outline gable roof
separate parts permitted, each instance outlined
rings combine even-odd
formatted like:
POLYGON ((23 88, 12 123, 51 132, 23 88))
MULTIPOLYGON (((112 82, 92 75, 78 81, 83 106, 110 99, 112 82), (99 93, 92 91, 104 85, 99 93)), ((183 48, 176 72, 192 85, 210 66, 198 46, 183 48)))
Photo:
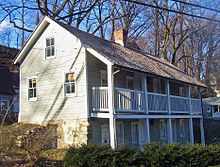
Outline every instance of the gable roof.
MULTIPOLYGON (((155 57, 143 52, 124 47, 118 44, 95 36, 83 31, 77 29, 69 25, 49 19, 47 18, 49 17, 44 17, 43 19, 50 21, 50 20, 55 22, 75 36, 80 40, 82 44, 88 48, 90 48, 95 51, 108 60, 114 65, 116 65, 144 72, 162 77, 167 78, 174 80, 181 81, 187 83, 204 87, 206 87, 205 85, 194 78, 186 74, 178 68, 167 61, 163 59, 155 57)), ((19 53, 16 59, 15 63, 17 62, 19 58, 19 53)), ((43 20, 41 24, 43 24, 43 20)))

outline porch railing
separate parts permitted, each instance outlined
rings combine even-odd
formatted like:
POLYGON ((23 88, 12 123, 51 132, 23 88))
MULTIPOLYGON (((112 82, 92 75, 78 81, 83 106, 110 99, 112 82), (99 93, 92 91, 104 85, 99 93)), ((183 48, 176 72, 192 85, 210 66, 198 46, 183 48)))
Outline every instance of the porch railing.
POLYGON ((148 93, 148 110, 151 112, 167 112, 168 110, 168 101, 167 101, 168 99, 166 94, 152 93, 148 93))
POLYGON ((202 113, 200 112, 202 111, 201 104, 201 100, 199 99, 195 99, 191 98, 190 102, 191 100, 191 108, 190 106, 191 111, 190 112, 194 114, 202 113))
POLYGON ((107 87, 93 87, 92 90, 93 88, 92 94, 93 92, 92 97, 92 106, 94 111, 108 111, 108 91, 107 87))
POLYGON ((131 90, 127 89, 119 88, 115 88, 115 110, 117 111, 124 112, 122 111, 139 112, 144 112, 144 92, 142 91, 131 90))
POLYGON ((187 97, 175 96, 171 95, 173 96, 170 96, 170 104, 171 112, 176 113, 181 113, 188 112, 188 113, 190 112, 189 107, 189 99, 187 97))
MULTIPOLYGON (((147 110, 150 112, 168 112, 168 98, 167 94, 164 94, 148 92, 147 95, 148 101, 148 105, 145 105, 145 92, 143 91, 132 90, 121 88, 115 88, 114 95, 115 110, 118 112, 144 112, 147 110), (148 109, 146 109, 146 106, 148 106, 148 109)), ((170 109, 171 113, 188 113, 197 114, 201 113, 201 104, 200 99, 194 99, 185 97, 177 96, 170 95, 170 109)), ((93 87, 92 98, 92 107, 93 111, 108 111, 108 88, 106 87, 93 87)))

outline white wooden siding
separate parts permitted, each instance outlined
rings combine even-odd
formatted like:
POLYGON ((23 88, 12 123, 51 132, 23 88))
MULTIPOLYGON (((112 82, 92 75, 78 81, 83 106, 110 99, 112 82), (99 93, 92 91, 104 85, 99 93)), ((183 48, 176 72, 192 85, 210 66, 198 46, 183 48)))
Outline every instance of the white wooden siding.
POLYGON ((86 120, 88 117, 86 106, 86 91, 85 60, 85 49, 81 47, 80 41, 71 34, 65 30, 54 23, 51 23, 45 30, 32 47, 28 54, 21 65, 21 89, 20 87, 21 95, 21 114, 21 121, 28 122, 40 122, 48 120, 64 120, 85 118, 86 120), (64 72, 71 69, 71 67, 79 73, 80 69, 82 69, 82 72, 76 84, 76 89, 77 93, 76 97, 65 97, 64 93, 63 84, 63 78, 64 72), (34 75, 38 77, 37 86, 37 101, 31 102, 27 101, 27 86, 26 82, 27 78, 34 75), (45 46, 46 38, 54 35, 55 39, 55 47, 56 57, 46 60, 45 59, 45 46), (79 56, 75 62, 75 59, 79 53, 79 56))

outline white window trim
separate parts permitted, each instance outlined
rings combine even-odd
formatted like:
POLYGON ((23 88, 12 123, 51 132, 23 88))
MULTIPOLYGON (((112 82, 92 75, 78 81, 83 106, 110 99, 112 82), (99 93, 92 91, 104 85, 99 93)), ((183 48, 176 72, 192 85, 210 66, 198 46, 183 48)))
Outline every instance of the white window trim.
MULTIPOLYGON (((121 145, 119 146, 124 145, 124 123, 123 122, 118 122, 116 123, 116 128, 118 128, 118 126, 121 124, 122 125, 122 142, 121 145)), ((117 129, 116 129, 116 132, 117 132, 117 129)), ((117 144, 119 144, 117 143, 117 144)), ((117 134, 117 133, 116 133, 117 134)))
POLYGON ((37 86, 38 88, 38 81, 37 76, 31 76, 33 77, 28 77, 27 80, 27 84, 26 82, 27 88, 27 101, 37 101, 38 93, 37 88, 38 90, 37 86), (29 81, 30 79, 34 79, 35 77, 36 81, 36 97, 30 98, 29 97, 29 81))
POLYGON ((53 36, 46 36, 44 40, 44 60, 48 60, 56 58, 56 52, 57 44, 55 35, 51 35, 53 36), (46 51, 45 50, 47 46, 46 44, 46 40, 49 38, 51 38, 49 39, 54 38, 54 56, 47 57, 46 55, 46 51))
POLYGON ((179 135, 181 138, 185 137, 185 122, 184 124, 185 120, 184 119, 180 119, 179 122, 179 135), (181 124, 180 126, 180 121, 182 121, 183 129, 182 134, 181 131, 181 126, 180 128, 181 124))
POLYGON ((128 80, 132 80, 133 84, 133 90, 134 88, 134 77, 130 76, 126 76, 126 88, 129 89, 131 88, 128 88, 128 80))
POLYGON ((6 99, 1 99, 1 110, 3 110, 3 109, 2 105, 3 101, 7 101, 8 103, 7 102, 7 107, 6 111, 9 107, 10 105, 10 100, 6 99))
POLYGON ((76 70, 67 70, 69 71, 64 71, 63 78, 63 85, 64 97, 73 97, 77 96, 77 92, 76 79, 76 70), (68 73, 74 73, 75 87, 75 92, 73 93, 66 93, 65 80, 65 75, 68 73))
POLYGON ((140 131, 140 127, 139 122, 131 122, 131 138, 132 144, 138 144, 140 136, 140 133, 139 135, 140 131), (138 138, 136 142, 132 140, 132 126, 136 124, 137 126, 138 124, 138 131, 137 129, 138 137, 138 138))
POLYGON ((167 136, 166 132, 167 134, 167 130, 166 123, 165 119, 160 119, 160 123, 159 121, 160 125, 159 123, 160 129, 160 140, 164 141, 165 139, 166 141, 167 136), (161 126, 161 122, 165 123, 164 124, 164 129, 163 127, 164 131, 165 129, 164 136, 162 136, 161 131, 162 127, 161 126))
MULTIPOLYGON (((107 76, 107 71, 105 70, 100 70, 101 78, 101 86, 108 86, 103 84, 105 83, 102 83, 102 76, 105 75, 107 76)), ((107 77, 106 78, 107 80, 107 77)), ((108 83, 108 82, 107 81, 107 83, 108 83)))

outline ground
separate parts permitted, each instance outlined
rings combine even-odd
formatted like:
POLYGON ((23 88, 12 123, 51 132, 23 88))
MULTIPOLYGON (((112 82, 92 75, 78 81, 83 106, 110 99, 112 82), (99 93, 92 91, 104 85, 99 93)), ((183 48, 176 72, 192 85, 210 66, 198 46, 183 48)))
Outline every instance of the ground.
MULTIPOLYGON (((31 166, 33 161, 32 161, 31 157, 32 155, 27 151, 23 148, 18 147, 17 144, 18 142, 17 137, 22 135, 26 133, 29 129, 33 129, 39 125, 28 124, 16 123, 11 125, 5 126, 1 126, 0 129, 0 166, 6 166, 10 167, 15 166, 31 166)), ((36 160, 36 166, 62 166, 62 160, 66 152, 66 149, 51 149, 47 150, 43 150, 41 153, 40 151, 40 155, 36 160)), ((40 149, 36 149, 39 145, 36 141, 35 146, 31 147, 37 151, 40 149)))

